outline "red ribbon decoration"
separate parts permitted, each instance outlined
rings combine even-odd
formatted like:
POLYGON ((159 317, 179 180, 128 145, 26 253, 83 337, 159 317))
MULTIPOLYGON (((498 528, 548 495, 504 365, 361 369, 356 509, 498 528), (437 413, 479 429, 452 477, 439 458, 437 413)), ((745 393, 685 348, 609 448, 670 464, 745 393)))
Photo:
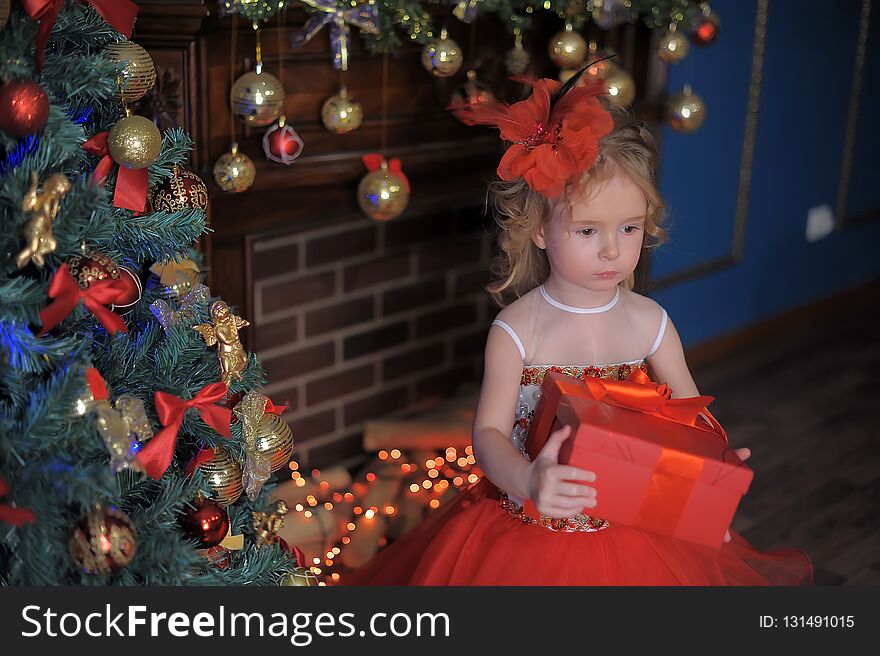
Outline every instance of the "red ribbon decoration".
MULTIPOLYGON (((113 202, 114 206, 139 212, 145 211, 148 186, 148 168, 132 169, 120 166, 118 170, 113 202)), ((91 154, 101 158, 94 171, 91 181, 92 186, 102 185, 105 181, 115 163, 110 156, 107 142, 109 131, 104 131, 96 134, 83 144, 83 148, 91 154)))
POLYGON ((167 469, 173 455, 177 435, 187 410, 194 407, 205 422, 224 437, 231 437, 230 425, 231 417, 231 410, 214 404, 224 398, 228 389, 223 382, 208 384, 198 392, 196 396, 188 401, 158 390, 154 397, 156 409, 161 423, 164 427, 140 452, 137 457, 141 465, 149 476, 158 480, 167 469))
MULTIPOLYGON (((30 18, 40 23, 36 45, 35 59, 37 74, 41 72, 43 65, 45 47, 65 0, 19 0, 22 7, 30 18)), ((131 36, 133 25, 139 9, 131 0, 81 0, 92 7, 106 22, 127 38, 131 36)))
POLYGON ((82 289, 74 280, 70 274, 67 263, 63 263, 54 274, 49 289, 49 296, 55 300, 40 312, 42 327, 40 335, 44 335, 71 314, 79 302, 83 301, 88 308, 111 334, 118 332, 128 332, 128 328, 120 316, 114 313, 106 306, 114 303, 127 291, 125 280, 108 278, 93 282, 88 289, 82 289))
POLYGON ((387 161, 381 154, 375 153, 369 153, 362 156, 362 160, 366 168, 371 172, 375 171, 381 168, 382 163, 386 162, 388 169, 401 178, 407 191, 411 191, 408 179, 402 170, 402 165, 399 159, 395 158, 387 161))
POLYGON ((300 568, 306 569, 306 562, 304 554, 298 547, 294 546, 293 548, 297 565, 300 568))
POLYGON ((727 444, 728 440, 724 430, 707 409, 708 404, 715 400, 714 396, 702 396, 672 399, 672 389, 665 384, 654 384, 642 369, 636 368, 629 375, 625 381, 608 380, 585 376, 583 381, 587 389, 586 397, 611 405, 632 409, 657 417, 704 430, 709 430, 696 421, 702 415, 710 424, 712 431, 722 436, 727 444))
POLYGON ((289 406, 285 405, 277 405, 272 402, 271 399, 268 399, 264 412, 279 415, 288 410, 289 406))
MULTIPOLYGON (((19 508, 6 504, 0 504, 0 522, 5 522, 20 527, 24 524, 34 522, 36 518, 34 512, 27 508, 19 508)), ((0 476, 0 498, 7 496, 11 488, 2 476, 0 476)))
POLYGON ((96 368, 92 367, 87 369, 86 375, 88 384, 94 400, 107 400, 109 396, 105 381, 96 368))

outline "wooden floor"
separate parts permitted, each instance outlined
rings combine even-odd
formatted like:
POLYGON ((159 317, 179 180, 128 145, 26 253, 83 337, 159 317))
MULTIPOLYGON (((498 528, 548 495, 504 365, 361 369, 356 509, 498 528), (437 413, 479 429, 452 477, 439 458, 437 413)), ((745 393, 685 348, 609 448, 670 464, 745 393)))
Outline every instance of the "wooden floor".
POLYGON ((761 550, 782 546, 801 547, 814 561, 816 585, 880 585, 880 438, 877 427, 880 416, 880 330, 869 320, 867 306, 824 323, 794 326, 777 340, 691 370, 701 393, 718 397, 710 408, 727 430, 732 447, 748 446, 753 452, 748 462, 756 474, 751 487, 742 500, 732 528, 761 550))

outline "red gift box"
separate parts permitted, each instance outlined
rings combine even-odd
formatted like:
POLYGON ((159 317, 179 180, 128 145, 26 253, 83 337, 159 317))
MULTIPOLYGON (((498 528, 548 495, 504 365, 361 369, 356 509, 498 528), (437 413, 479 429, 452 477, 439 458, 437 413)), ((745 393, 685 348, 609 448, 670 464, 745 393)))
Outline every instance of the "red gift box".
MULTIPOLYGON (((526 445, 530 458, 535 458, 553 430, 567 424, 572 426, 572 433, 560 449, 559 462, 596 472, 597 506, 584 509, 584 513, 621 524, 655 532, 718 549, 734 515, 742 495, 746 493, 754 474, 729 447, 725 433, 706 407, 714 398, 706 396, 672 400, 669 387, 652 383, 641 369, 636 369, 625 382, 592 378, 578 379, 553 371, 546 374, 526 445)), ((537 513, 532 503, 527 501, 526 512, 537 513)))

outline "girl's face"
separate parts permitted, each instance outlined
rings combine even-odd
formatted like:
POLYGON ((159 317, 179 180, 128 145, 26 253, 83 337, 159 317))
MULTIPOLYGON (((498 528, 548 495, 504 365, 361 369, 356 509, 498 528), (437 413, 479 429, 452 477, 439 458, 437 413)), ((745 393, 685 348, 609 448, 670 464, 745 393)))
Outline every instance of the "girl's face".
POLYGON ((611 290, 634 271, 641 253, 647 209, 646 195, 610 157, 602 178, 571 199, 571 215, 568 211, 568 202, 564 200, 557 203, 550 220, 533 238, 536 245, 546 250, 553 276, 583 288, 598 292, 611 290))

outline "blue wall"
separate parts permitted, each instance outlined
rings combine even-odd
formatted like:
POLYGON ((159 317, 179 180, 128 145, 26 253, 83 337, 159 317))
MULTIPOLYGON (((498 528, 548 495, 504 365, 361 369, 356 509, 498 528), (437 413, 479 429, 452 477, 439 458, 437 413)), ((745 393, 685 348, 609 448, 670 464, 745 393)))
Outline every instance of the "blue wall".
MULTIPOLYGON (((811 244, 805 238, 807 211, 824 203, 836 208, 862 0, 818 1, 772 0, 769 6, 765 55, 743 257, 735 264, 650 293, 668 312, 688 347, 880 276, 880 219, 840 229, 811 244)), ((757 1, 713 0, 712 5, 722 20, 719 42, 708 48, 692 48, 685 60, 670 67, 668 93, 676 93, 688 82, 709 107, 703 128, 688 135, 665 128, 662 138, 660 189, 670 206, 671 240, 654 254, 652 278, 661 278, 731 252, 751 65, 757 1)), ((869 34, 848 206, 856 213, 880 209, 880 128, 872 120, 880 115, 880 20, 875 9, 869 34)))

